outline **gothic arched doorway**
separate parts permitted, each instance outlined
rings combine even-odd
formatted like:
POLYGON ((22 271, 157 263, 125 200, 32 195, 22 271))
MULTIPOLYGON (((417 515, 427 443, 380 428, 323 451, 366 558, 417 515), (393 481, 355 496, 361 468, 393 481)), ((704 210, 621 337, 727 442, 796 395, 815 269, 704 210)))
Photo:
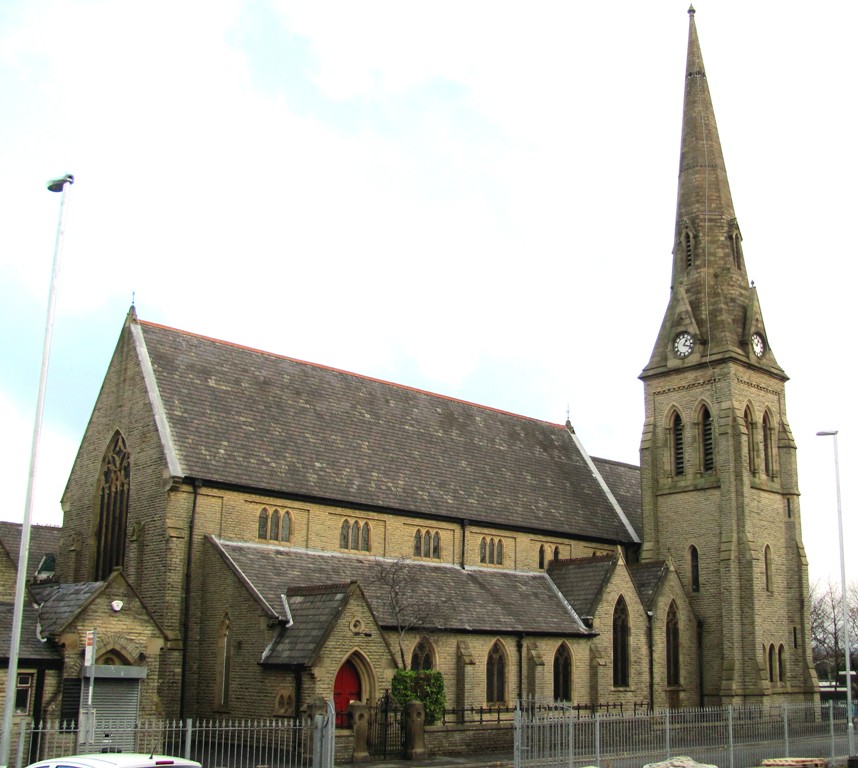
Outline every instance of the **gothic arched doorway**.
POLYGON ((350 701, 362 701, 362 696, 360 675, 352 660, 347 660, 340 668, 337 674, 334 685, 334 700, 336 715, 336 727, 348 727, 349 723, 348 716, 348 709, 350 701))

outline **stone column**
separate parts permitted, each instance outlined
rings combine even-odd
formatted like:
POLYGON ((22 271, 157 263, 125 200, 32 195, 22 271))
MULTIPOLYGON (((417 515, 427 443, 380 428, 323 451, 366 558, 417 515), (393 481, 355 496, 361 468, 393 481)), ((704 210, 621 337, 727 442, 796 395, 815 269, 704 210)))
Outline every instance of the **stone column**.
POLYGON ((369 709, 368 705, 353 700, 349 705, 349 711, 351 716, 353 736, 353 750, 352 759, 354 763, 369 761, 370 756, 368 750, 369 709))
POLYGON ((410 759, 421 759, 427 756, 424 734, 425 726, 424 707, 421 701, 411 701, 406 704, 404 715, 405 719, 405 758, 410 759))

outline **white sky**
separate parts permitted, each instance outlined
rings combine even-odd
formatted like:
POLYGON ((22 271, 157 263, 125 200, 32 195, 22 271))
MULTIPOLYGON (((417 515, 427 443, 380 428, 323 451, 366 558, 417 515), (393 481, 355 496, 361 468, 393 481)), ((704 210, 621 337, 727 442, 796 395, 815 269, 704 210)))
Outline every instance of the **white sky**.
MULTIPOLYGON (((636 463, 643 416, 642 384, 636 378, 647 361, 668 299, 688 18, 686 2, 609 2, 315 2, 6 0, 0 6, 0 465, 5 493, 0 519, 22 519, 59 197, 45 191, 44 181, 69 171, 77 175, 69 200, 34 522, 60 523, 59 497, 133 295, 141 318, 554 421, 570 417, 590 454, 636 463)), ((856 190, 854 43, 858 4, 836 0, 811 11, 808 3, 698 0, 696 18, 750 276, 757 284, 772 349, 788 375, 788 415, 799 449, 803 521, 812 579, 839 577, 832 440, 814 437, 819 429, 838 429, 847 548, 853 549, 858 531, 853 508, 857 421, 846 362, 852 358, 856 190)))

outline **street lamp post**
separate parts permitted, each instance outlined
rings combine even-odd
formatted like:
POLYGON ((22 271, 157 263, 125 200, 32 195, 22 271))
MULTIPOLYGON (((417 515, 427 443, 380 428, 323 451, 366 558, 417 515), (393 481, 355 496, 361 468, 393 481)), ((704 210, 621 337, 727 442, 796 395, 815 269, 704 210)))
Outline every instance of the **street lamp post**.
POLYGON ((849 624, 846 586, 844 545, 840 484, 837 430, 817 432, 817 436, 830 436, 834 438, 835 475, 840 560, 841 580, 841 605, 844 636, 846 685, 847 701, 847 731, 849 756, 855 755, 854 728, 852 706, 852 693, 849 624))
POLYGON ((61 193, 60 211, 55 246, 44 339, 42 362, 32 443, 28 481, 19 552, 16 586, 6 683, 2 734, 0 738, 0 766, 8 766, 17 686, 18 659, 25 598, 34 489, 49 360, 56 300, 56 290, 63 236, 63 229, 66 194, 66 187, 74 183, 74 178, 70 173, 60 178, 49 181, 47 185, 48 191, 61 193))

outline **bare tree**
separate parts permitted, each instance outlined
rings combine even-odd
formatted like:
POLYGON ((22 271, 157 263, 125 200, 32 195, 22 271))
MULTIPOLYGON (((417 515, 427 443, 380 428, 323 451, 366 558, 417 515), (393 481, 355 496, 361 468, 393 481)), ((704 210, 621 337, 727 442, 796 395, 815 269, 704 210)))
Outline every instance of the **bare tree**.
MULTIPOLYGON (((844 639, 841 594, 839 585, 830 579, 813 583, 811 590, 811 599, 810 620, 813 661, 820 679, 838 680, 838 672, 845 669, 844 639)), ((858 660, 858 587, 853 584, 847 586, 847 619, 849 623, 850 657, 851 669, 855 671, 858 660)))
POLYGON ((405 558, 400 558, 393 560, 377 560, 374 574, 369 587, 384 601, 396 627, 401 666, 404 670, 408 668, 405 649, 405 637, 408 632, 435 629, 438 625, 437 619, 445 601, 421 575, 419 565, 405 558))

